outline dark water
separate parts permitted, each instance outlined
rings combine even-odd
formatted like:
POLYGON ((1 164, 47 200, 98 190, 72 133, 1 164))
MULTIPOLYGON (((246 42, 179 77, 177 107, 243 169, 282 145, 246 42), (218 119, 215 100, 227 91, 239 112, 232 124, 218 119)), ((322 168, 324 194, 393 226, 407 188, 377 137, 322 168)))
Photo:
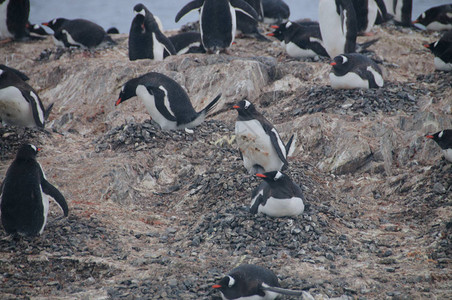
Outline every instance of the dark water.
MULTIPOLYGON (((118 0, 31 0, 30 22, 35 23, 40 23, 45 22, 57 17, 63 17, 71 19, 78 18, 84 18, 97 23, 106 29, 113 26, 118 28, 121 33, 128 33, 133 16, 133 6, 141 1, 118 0)), ((190 12, 177 23, 174 22, 175 15, 189 0, 156 0, 150 1, 143 0, 142 3, 154 14, 158 16, 161 20, 165 29, 175 29, 188 22, 194 21, 198 19, 198 13, 195 11, 190 12)), ((318 7, 318 0, 284 0, 289 6, 291 10, 291 20, 303 18, 310 18, 317 21, 318 7)), ((413 5, 413 18, 416 18, 420 13, 433 6, 450 3, 452 0, 414 0, 413 5)))

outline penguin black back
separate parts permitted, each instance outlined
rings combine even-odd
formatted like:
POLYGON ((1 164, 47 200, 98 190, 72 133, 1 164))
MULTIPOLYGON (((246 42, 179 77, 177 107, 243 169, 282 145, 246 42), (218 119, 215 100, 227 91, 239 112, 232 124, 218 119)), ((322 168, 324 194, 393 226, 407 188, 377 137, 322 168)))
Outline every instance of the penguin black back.
POLYGON ((30 4, 29 0, 4 0, 0 2, 0 22, 3 24, 0 24, 0 39, 11 38, 11 37, 17 40, 21 40, 29 36, 29 34, 26 24, 27 26, 28 21, 30 8, 30 4))
POLYGON ((418 23, 424 25, 427 29, 434 30, 445 30, 452 29, 452 4, 446 4, 444 5, 436 6, 428 9, 420 15, 418 17, 413 23, 418 23))

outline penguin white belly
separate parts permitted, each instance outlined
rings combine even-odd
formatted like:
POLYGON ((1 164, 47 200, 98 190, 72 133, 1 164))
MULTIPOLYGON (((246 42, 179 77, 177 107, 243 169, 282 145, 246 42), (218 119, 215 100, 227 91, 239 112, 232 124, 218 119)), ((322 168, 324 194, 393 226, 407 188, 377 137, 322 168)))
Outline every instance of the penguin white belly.
POLYGON ((34 119, 32 110, 30 105, 23 96, 21 92, 15 87, 8 87, 0 90, 0 117, 3 122, 9 124, 27 127, 36 127, 34 119))
POLYGON ((236 123, 235 132, 239 148, 242 153, 245 168, 249 171, 252 171, 254 165, 257 164, 263 167, 266 172, 275 171, 279 171, 284 165, 274 148, 268 134, 264 130, 258 120, 250 120, 246 121, 237 121, 236 123))
POLYGON ((9 1, 6 1, 0 5, 0 39, 5 39, 14 37, 13 34, 10 33, 7 27, 7 7, 9 3, 9 1))
MULTIPOLYGON (((269 291, 265 291, 265 295, 264 297, 257 295, 243 297, 235 298, 233 299, 237 300, 272 300, 276 299, 276 297, 280 295, 276 293, 269 291)), ((223 300, 230 300, 227 298, 223 296, 225 295, 221 294, 223 300)))
POLYGON ((164 47, 157 39, 155 33, 152 33, 153 45, 153 52, 154 60, 158 61, 162 61, 164 58, 164 47))
POLYGON ((369 84, 367 80, 363 80, 360 76, 353 72, 349 72, 343 76, 337 76, 333 73, 330 73, 329 75, 331 87, 334 89, 348 89, 363 88, 367 89, 369 88, 369 84))
POLYGON ((439 22, 435 21, 426 26, 426 29, 431 30, 438 31, 447 30, 451 30, 452 28, 452 24, 443 24, 439 22))
POLYGON ((452 149, 443 149, 442 152, 443 150, 443 154, 446 159, 447 160, 451 162, 452 162, 452 149))
POLYGON ((289 199, 279 199, 271 197, 267 199, 265 206, 261 205, 257 208, 259 213, 263 213, 269 216, 273 217, 296 216, 304 212, 304 204, 302 199, 297 197, 293 197, 289 199))
POLYGON ((346 32, 343 32, 342 27, 341 17, 337 14, 336 9, 335 0, 320 0, 319 5, 319 22, 321 33, 322 38, 325 49, 331 58, 333 58, 339 55, 344 53, 345 46, 346 40, 346 32))
POLYGON ((53 39, 55 46, 64 48, 65 46, 65 44, 61 41, 57 39, 53 36, 53 39))
MULTIPOLYGON (((236 33, 236 11, 233 6, 229 3, 229 7, 230 11, 232 24, 231 31, 232 37, 231 42, 229 46, 231 46, 234 41, 234 40, 236 33)), ((247 13, 242 10, 239 11, 243 12, 248 15, 247 13)))
POLYGON ((448 63, 444 62, 441 58, 437 57, 434 58, 434 63, 435 67, 437 70, 446 71, 452 71, 452 63, 448 63))
POLYGON ((369 32, 372 28, 375 23, 377 16, 378 12, 378 8, 377 4, 375 0, 368 0, 368 8, 367 21, 368 21, 366 29, 365 28, 364 32, 369 32))
POLYGON ((286 51, 289 56, 297 58, 302 57, 314 57, 317 55, 313 50, 309 49, 304 49, 299 47, 299 46, 292 42, 290 42, 285 45, 286 51))
POLYGON ((47 221, 47 217, 49 209, 49 196, 44 193, 43 192, 41 187, 40 186, 40 190, 42 198, 43 211, 44 221, 41 228, 39 232, 39 234, 43 234, 42 233, 45 227, 47 221))
MULTIPOLYGON (((177 129, 177 124, 175 121, 171 121, 165 118, 158 110, 155 103, 155 99, 154 95, 151 95, 148 91, 143 85, 139 85, 136 90, 137 95, 143 102, 152 119, 159 124, 160 127, 164 130, 173 130, 177 129)), ((169 108, 169 103, 164 102, 169 108)))

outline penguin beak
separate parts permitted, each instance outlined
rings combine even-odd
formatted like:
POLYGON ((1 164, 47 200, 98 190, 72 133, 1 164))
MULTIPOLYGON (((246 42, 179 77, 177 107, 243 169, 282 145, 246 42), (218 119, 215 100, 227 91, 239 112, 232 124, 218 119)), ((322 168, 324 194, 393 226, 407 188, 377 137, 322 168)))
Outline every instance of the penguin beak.
POLYGON ((233 108, 234 109, 239 109, 240 107, 238 105, 234 105, 233 108))
POLYGON ((217 289, 223 287, 221 285, 217 284, 215 285, 213 285, 212 288, 217 289))
POLYGON ((335 62, 331 62, 330 65, 333 66, 337 65, 337 63, 335 62))
POLYGON ((419 20, 415 20, 411 23, 414 24, 419 23, 419 20))
POLYGON ((41 23, 42 25, 47 26, 50 24, 47 22, 44 23, 41 23))
POLYGON ((431 139, 435 138, 431 135, 427 135, 424 137, 431 139))
POLYGON ((430 46, 431 45, 427 44, 422 45, 427 48, 430 48, 430 46))
POLYGON ((268 33, 265 35, 270 36, 274 36, 276 34, 272 33, 268 33))
POLYGON ((279 29, 279 26, 277 25, 271 25, 271 28, 275 29, 279 29))
POLYGON ((37 148, 37 152, 39 152, 44 148, 37 148))
POLYGON ((115 106, 119 105, 122 101, 121 97, 120 99, 119 97, 115 104, 115 106))
POLYGON ((267 176, 264 176, 266 175, 259 173, 254 174, 258 177, 263 178, 267 178, 267 176))

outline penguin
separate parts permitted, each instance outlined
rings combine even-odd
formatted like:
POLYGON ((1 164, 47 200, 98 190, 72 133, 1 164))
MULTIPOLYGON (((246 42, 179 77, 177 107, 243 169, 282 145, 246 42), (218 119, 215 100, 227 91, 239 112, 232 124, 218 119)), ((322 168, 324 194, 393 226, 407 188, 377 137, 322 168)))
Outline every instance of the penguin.
POLYGON ((377 16, 379 8, 375 0, 352 0, 353 5, 357 19, 357 30, 358 34, 363 35, 369 35, 369 33, 375 23, 377 16))
POLYGON ((41 25, 37 24, 32 24, 28 22, 26 26, 30 33, 32 33, 40 35, 49 35, 45 29, 41 25))
POLYGON ((201 37, 200 33, 196 32, 183 32, 169 37, 169 39, 173 45, 175 49, 176 54, 179 55, 189 53, 204 53, 206 52, 203 46, 202 47, 201 37))
POLYGON ((190 129, 195 127, 202 123, 207 115, 217 103, 221 96, 221 93, 213 100, 200 112, 196 112, 193 107, 187 94, 179 84, 170 78, 160 73, 150 72, 139 77, 132 79, 125 83, 121 90, 119 97, 114 106, 116 106, 132 97, 137 96, 142 100, 153 120, 164 130, 190 129))
POLYGON ((240 153, 245 167, 250 174, 253 174, 280 170, 288 166, 287 156, 291 155, 294 149, 292 147, 293 136, 290 138, 288 143, 284 145, 276 129, 261 113, 257 111, 254 105, 247 100, 242 100, 232 107, 238 111, 238 117, 235 126, 235 134, 240 153))
POLYGON ((239 11, 253 19, 257 19, 258 15, 250 5, 242 0, 193 0, 184 6, 178 13, 174 19, 177 23, 184 15, 193 10, 198 9, 200 10, 200 30, 202 43, 208 54, 226 52, 226 49, 231 46, 234 40, 236 32, 236 11, 239 11))
POLYGON ((357 23, 355 11, 351 0, 319 0, 319 22, 321 34, 324 46, 330 57, 333 58, 344 53, 353 53, 356 49, 357 23))
POLYGON ((438 41, 428 44, 426 44, 423 46, 431 50, 435 57, 434 58, 435 69, 442 71, 452 71, 452 29, 443 34, 443 35, 438 41))
POLYGON ((347 89, 362 88, 366 89, 371 88, 378 88, 383 86, 384 82, 381 70, 375 62, 363 55, 355 53, 345 54, 335 57, 333 62, 330 63, 332 69, 329 75, 331 86, 335 89, 347 89))
POLYGON ((321 38, 320 29, 318 25, 313 25, 303 26, 298 23, 289 21, 289 22, 278 25, 272 25, 272 28, 277 29, 272 33, 268 33, 269 36, 274 36, 279 39, 281 37, 282 44, 289 56, 295 58, 310 57, 314 57, 318 55, 328 57, 328 54, 323 46, 323 42, 321 38))
POLYGON ((30 8, 30 4, 29 0, 4 0, 0 2, 0 40, 7 39, 23 40, 29 36, 29 33, 26 26, 28 22, 30 8))
POLYGON ((48 27, 54 31, 54 41, 56 46, 63 47, 69 47, 94 48, 104 44, 114 45, 116 44, 102 27, 90 21, 83 19, 77 19, 71 20, 63 18, 57 18, 41 24, 48 27))
POLYGON ((277 25, 288 21, 290 16, 290 9, 288 5, 284 1, 280 0, 262 0, 262 4, 264 13, 264 18, 263 22, 267 24, 275 24, 277 25))
POLYGON ((387 10, 388 14, 392 15, 394 20, 395 21, 401 25, 404 26, 410 27, 412 23, 411 21, 412 13, 413 0, 384 0, 385 6, 387 10))
POLYGON ((18 77, 24 81, 28 81, 29 79, 29 77, 24 73, 18 70, 11 67, 5 66, 7 65, 0 64, 0 70, 5 71, 7 71, 15 73, 18 77))
POLYGON ((431 135, 427 135, 424 137, 431 139, 432 139, 441 147, 444 157, 450 162, 452 162, 452 129, 447 129, 435 133, 431 135))
POLYGON ((436 6, 429 9, 424 12, 420 15, 418 17, 413 23, 416 24, 420 24, 424 26, 429 30, 438 30, 436 31, 445 30, 452 30, 452 4, 446 4, 444 5, 436 6))
POLYGON ((115 27, 111 27, 106 31, 108 35, 109 34, 118 34, 120 33, 118 29, 115 27))
POLYGON ((45 110, 40 98, 34 89, 23 80, 29 78, 19 71, 0 65, 0 119, 7 124, 28 127, 33 127, 44 128, 45 122, 54 104, 52 104, 45 110))
POLYGON ((176 50, 171 42, 161 31, 158 22, 154 16, 142 3, 135 5, 134 9, 133 9, 136 15, 133 20, 131 25, 128 44, 129 46, 129 58, 131 61, 139 59, 151 59, 161 61, 167 56, 176 54, 176 50))
POLYGON ((211 287, 219 290, 223 300, 244 299, 253 299, 272 300, 277 298, 281 294, 285 295, 298 296, 303 295, 303 291, 297 291, 280 288, 278 279, 274 272, 263 267, 251 264, 242 264, 232 270, 216 284, 211 287))
POLYGON ((273 171, 262 174, 257 172, 256 176, 262 178, 264 181, 256 188, 252 191, 252 200, 250 210, 251 214, 263 213, 271 217, 275 217, 296 216, 302 214, 304 210, 304 197, 301 188, 290 179, 288 175, 278 171, 273 171))
POLYGON ((42 234, 46 224, 49 207, 49 196, 53 198, 61 208, 65 217, 68 217, 68 206, 64 197, 58 189, 48 182, 40 164, 36 161, 36 156, 39 150, 36 146, 29 144, 24 144, 19 149, 15 159, 8 169, 0 190, 0 199, 1 219, 3 227, 8 234, 17 234, 27 236, 34 236, 42 234))

